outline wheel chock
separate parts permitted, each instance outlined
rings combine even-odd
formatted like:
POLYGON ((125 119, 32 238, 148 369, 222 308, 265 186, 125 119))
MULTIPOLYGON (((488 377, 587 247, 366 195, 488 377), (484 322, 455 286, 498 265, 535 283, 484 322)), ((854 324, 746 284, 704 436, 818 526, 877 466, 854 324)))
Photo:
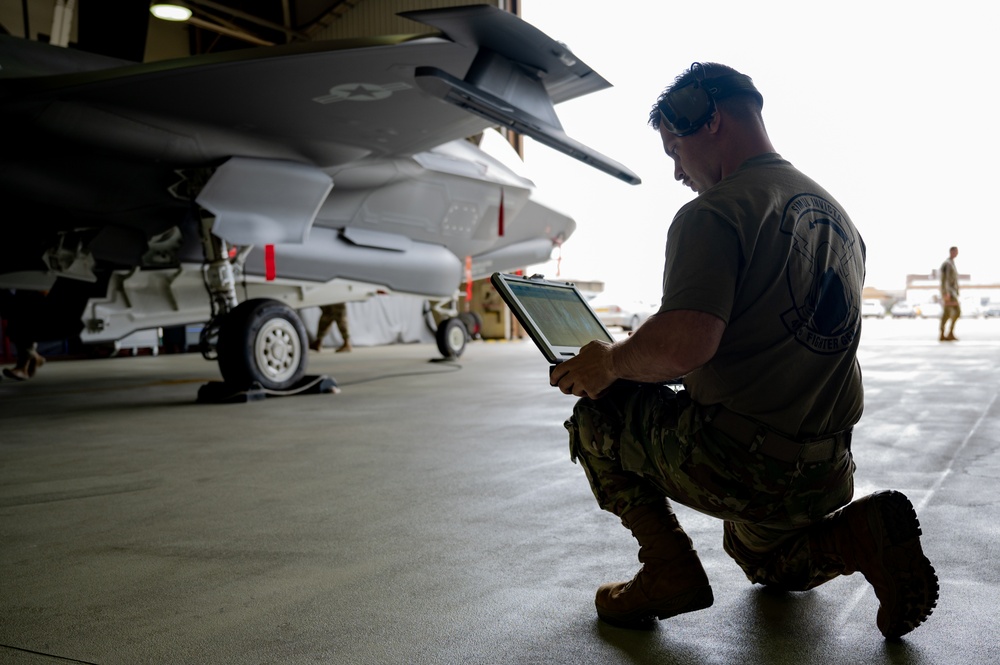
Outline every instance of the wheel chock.
POLYGON ((255 382, 248 386, 238 386, 222 381, 212 381, 202 385, 198 390, 197 403, 209 403, 213 404, 230 403, 244 403, 256 401, 271 397, 285 397, 310 394, 336 394, 341 391, 333 378, 326 375, 306 375, 297 383, 289 389, 281 390, 268 389, 255 382))

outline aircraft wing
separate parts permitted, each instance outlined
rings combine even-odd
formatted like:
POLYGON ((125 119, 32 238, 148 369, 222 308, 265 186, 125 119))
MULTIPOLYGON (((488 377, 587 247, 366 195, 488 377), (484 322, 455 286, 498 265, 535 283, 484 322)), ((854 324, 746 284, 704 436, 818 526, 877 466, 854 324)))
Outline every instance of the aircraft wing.
MULTIPOLYGON (((438 28, 442 34, 428 37, 392 37, 379 40, 295 44, 58 75, 0 79, 0 106, 43 134, 183 166, 220 160, 233 156, 284 159, 325 168, 366 158, 418 153, 451 140, 470 136, 495 124, 507 125, 632 183, 639 181, 628 169, 565 136, 553 111, 553 104, 607 87, 608 83, 556 41, 516 17, 493 7, 481 6, 411 12, 402 15, 438 28)), ((22 63, 11 70, 10 77, 32 69, 22 63)))

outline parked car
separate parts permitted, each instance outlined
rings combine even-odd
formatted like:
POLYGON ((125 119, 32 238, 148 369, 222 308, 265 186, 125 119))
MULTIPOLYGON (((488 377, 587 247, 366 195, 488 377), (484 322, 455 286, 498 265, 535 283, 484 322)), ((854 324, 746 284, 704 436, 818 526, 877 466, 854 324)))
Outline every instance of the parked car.
POLYGON ((865 299, 862 303, 861 314, 863 318, 868 317, 884 318, 886 312, 884 307, 878 299, 865 299))
POLYGON ((985 318, 995 318, 1000 317, 1000 302, 995 302, 991 300, 982 308, 982 316, 985 318))
POLYGON ((961 312, 961 318, 979 318, 984 316, 984 308, 978 298, 971 297, 965 299, 960 302, 961 312))
POLYGON ((610 327, 620 327, 624 330, 631 331, 639 327, 659 307, 644 302, 619 299, 609 294, 599 293, 590 300, 590 304, 604 325, 610 327))
POLYGON ((911 303, 904 301, 898 301, 891 306, 890 311, 891 318, 915 318, 917 314, 916 309, 911 303))
POLYGON ((921 318, 940 318, 943 313, 943 308, 940 303, 932 302, 927 303, 923 303, 917 306, 918 314, 921 318))

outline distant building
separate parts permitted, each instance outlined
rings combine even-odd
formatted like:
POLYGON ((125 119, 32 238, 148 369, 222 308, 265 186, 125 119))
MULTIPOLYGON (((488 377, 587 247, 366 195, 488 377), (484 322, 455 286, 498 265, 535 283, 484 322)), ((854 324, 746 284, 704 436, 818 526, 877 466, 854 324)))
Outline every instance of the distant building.
MULTIPOLYGON (((986 284, 977 284, 972 281, 971 275, 959 273, 960 302, 963 309, 963 315, 967 314, 972 315, 991 301, 995 303, 1000 302, 1000 283, 986 284)), ((906 279, 905 299, 912 304, 917 305, 928 303, 940 303, 940 275, 937 269, 928 274, 907 274, 906 279)))
POLYGON ((864 286, 862 296, 863 300, 878 300, 883 306, 887 308, 893 303, 899 300, 905 299, 905 292, 901 290, 886 290, 868 286, 864 286))

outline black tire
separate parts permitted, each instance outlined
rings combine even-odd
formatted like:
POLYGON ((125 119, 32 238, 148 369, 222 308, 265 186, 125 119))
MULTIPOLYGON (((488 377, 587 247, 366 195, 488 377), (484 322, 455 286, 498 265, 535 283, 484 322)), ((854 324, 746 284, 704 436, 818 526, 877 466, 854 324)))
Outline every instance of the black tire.
POLYGON ((241 303, 225 317, 220 330, 217 347, 219 368, 226 383, 244 388, 256 383, 268 390, 287 390, 299 382, 305 374, 307 362, 307 336, 304 326, 296 312, 284 303, 271 299, 253 299, 241 303))
POLYGON ((459 314, 459 318, 464 324, 471 339, 479 339, 482 333, 483 319, 477 312, 463 312, 459 314))
POLYGON ((438 348, 441 354, 446 358, 457 358, 463 353, 468 339, 468 332, 464 323, 458 318, 448 318, 441 321, 438 325, 435 336, 438 348))
POLYGON ((633 331, 639 327, 639 319, 638 315, 633 315, 630 320, 628 325, 622 327, 626 331, 633 331))

